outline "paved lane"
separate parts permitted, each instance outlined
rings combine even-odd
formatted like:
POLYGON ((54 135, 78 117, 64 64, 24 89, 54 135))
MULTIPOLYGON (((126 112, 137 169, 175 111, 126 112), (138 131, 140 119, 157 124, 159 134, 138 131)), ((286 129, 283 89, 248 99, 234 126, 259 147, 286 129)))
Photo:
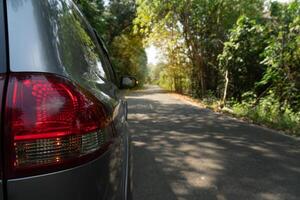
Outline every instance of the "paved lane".
POLYGON ((130 133, 132 132, 134 164, 134 200, 171 200, 175 199, 184 200, 216 199, 223 200, 245 200, 249 199, 276 200, 300 200, 300 142, 267 129, 261 128, 241 122, 205 109, 198 108, 176 98, 172 95, 165 93, 157 87, 150 87, 146 90, 133 93, 128 96, 130 133))

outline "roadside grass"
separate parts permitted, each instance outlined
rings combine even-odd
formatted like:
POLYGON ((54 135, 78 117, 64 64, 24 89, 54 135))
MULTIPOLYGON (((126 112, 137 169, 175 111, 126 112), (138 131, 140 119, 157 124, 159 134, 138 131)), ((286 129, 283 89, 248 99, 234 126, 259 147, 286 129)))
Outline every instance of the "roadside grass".
POLYGON ((297 113, 286 107, 282 113, 279 103, 271 96, 260 101, 259 105, 253 106, 253 102, 246 102, 240 103, 233 101, 227 102, 226 107, 221 108, 221 104, 220 100, 210 95, 202 100, 192 97, 188 95, 184 95, 171 92, 181 99, 186 100, 203 108, 207 108, 212 110, 215 112, 219 112, 245 121, 277 130, 284 132, 285 134, 297 137, 300 137, 300 112, 297 113))
POLYGON ((257 124, 264 125, 274 129, 281 130, 285 132, 290 135, 298 137, 300 136, 300 113, 293 112, 288 108, 281 112, 279 106, 275 104, 271 105, 266 105, 265 99, 263 102, 253 108, 253 107, 243 103, 237 104, 232 105, 232 112, 235 116, 249 119, 257 124))

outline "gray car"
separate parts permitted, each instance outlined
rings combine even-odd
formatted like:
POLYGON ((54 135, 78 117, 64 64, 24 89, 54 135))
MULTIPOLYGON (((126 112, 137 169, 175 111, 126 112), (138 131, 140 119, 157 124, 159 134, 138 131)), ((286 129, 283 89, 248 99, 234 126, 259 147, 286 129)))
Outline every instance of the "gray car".
POLYGON ((0 173, 0 200, 95 200, 130 199, 131 195, 130 172, 130 138, 127 132, 127 106, 118 88, 131 87, 135 85, 135 79, 131 77, 124 77, 120 81, 116 76, 105 47, 100 39, 72 1, 68 0, 0 0, 0 121, 0 173))

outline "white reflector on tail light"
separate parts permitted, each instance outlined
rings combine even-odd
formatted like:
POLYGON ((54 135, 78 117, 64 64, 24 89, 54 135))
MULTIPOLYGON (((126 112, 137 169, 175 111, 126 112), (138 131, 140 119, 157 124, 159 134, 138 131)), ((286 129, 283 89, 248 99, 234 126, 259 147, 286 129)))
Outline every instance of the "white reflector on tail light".
POLYGON ((111 120, 103 104, 96 98, 88 92, 64 78, 58 76, 47 74, 40 74, 14 73, 10 77, 7 94, 6 107, 6 116, 7 126, 5 138, 8 138, 5 142, 6 149, 9 149, 8 158, 9 162, 6 166, 7 177, 16 177, 40 173, 41 172, 68 167, 90 160, 101 153, 108 147, 112 140, 112 132, 111 120))

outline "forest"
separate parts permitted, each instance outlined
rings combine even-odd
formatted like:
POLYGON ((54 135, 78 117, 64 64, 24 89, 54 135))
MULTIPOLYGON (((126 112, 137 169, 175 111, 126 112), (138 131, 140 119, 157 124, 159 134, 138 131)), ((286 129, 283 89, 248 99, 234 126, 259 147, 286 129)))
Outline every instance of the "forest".
POLYGON ((75 0, 81 10, 107 44, 114 65, 118 73, 135 76, 142 85, 147 82, 153 84, 157 84, 166 89, 198 99, 209 107, 221 111, 228 112, 233 115, 246 118, 260 124, 264 124, 277 129, 284 130, 293 135, 300 135, 300 0, 284 1, 253 0, 133 0, 75 0), (153 44, 161 53, 161 62, 155 66, 147 67, 147 56, 144 48, 153 44))

